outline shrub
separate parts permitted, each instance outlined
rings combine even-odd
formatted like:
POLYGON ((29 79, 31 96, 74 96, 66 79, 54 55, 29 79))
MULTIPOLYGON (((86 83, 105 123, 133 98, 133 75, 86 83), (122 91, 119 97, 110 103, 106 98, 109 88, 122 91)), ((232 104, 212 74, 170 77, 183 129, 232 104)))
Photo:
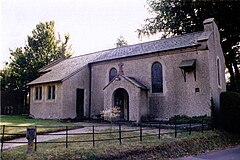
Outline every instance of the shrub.
POLYGON ((148 114, 141 117, 141 122, 152 122, 156 121, 155 118, 157 117, 151 114, 148 114))
POLYGON ((113 108, 109 108, 104 110, 100 113, 103 118, 110 121, 112 124, 112 121, 118 119, 116 118, 120 118, 120 112, 121 112, 119 107, 111 107, 113 108))
POLYGON ((231 132, 236 132, 240 133, 240 94, 235 92, 222 92, 220 95, 220 112, 222 127, 224 129, 231 132))
POLYGON ((208 115, 199 116, 195 116, 191 117, 184 115, 176 115, 174 116, 169 119, 169 121, 175 123, 173 122, 182 123, 190 123, 188 122, 195 123, 202 123, 203 120, 205 124, 207 122, 210 123, 211 121, 211 117, 206 116, 208 115))

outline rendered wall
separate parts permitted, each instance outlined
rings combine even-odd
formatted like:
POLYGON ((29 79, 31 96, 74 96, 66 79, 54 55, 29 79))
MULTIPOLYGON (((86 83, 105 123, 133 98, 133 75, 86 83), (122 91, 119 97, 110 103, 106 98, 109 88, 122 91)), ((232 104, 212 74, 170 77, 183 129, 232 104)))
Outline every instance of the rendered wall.
MULTIPOLYGON (((141 89, 135 86, 123 78, 119 78, 121 79, 117 81, 113 81, 109 86, 104 89, 104 100, 103 107, 104 109, 108 109, 112 107, 114 107, 113 104, 113 94, 118 88, 122 88, 126 90, 128 94, 129 98, 129 120, 132 121, 140 121, 141 115, 139 109, 140 111, 140 103, 138 103, 142 100, 140 98, 141 89)), ((144 107, 146 107, 145 105, 144 107)))
POLYGON ((30 106, 31 104, 30 110, 30 114, 34 116, 34 118, 43 119, 61 119, 63 118, 62 105, 62 87, 61 83, 48 83, 50 84, 46 84, 31 86, 30 89, 30 106), (47 97, 47 87, 50 85, 55 85, 55 99, 51 100, 48 100, 47 97), (42 99, 40 100, 35 100, 35 87, 42 87, 42 99))
POLYGON ((80 70, 76 74, 64 81, 63 82, 63 117, 66 118, 75 118, 76 116, 76 103, 77 99, 76 98, 77 93, 77 88, 82 89, 84 89, 84 116, 87 117, 88 117, 89 113, 89 73, 90 75, 88 66, 86 66, 80 70))
POLYGON ((218 28, 213 18, 211 18, 209 19, 204 21, 204 31, 212 31, 212 33, 207 43, 209 50, 208 60, 209 62, 209 69, 210 69, 209 73, 211 88, 211 94, 215 108, 216 109, 218 110, 220 106, 220 93, 226 91, 225 71, 225 61, 223 53, 220 42, 220 37, 219 33, 218 28), (222 84, 218 85, 217 65, 217 61, 218 57, 220 61, 220 71, 221 83, 222 84))
POLYGON ((118 63, 124 63, 123 70, 125 76, 133 77, 149 88, 148 96, 149 108, 148 112, 160 118, 168 118, 174 115, 185 114, 190 116, 199 115, 210 114, 210 101, 211 97, 210 92, 210 88, 208 62, 208 50, 197 50, 197 47, 192 49, 186 49, 175 51, 161 53, 117 60, 101 62, 92 65, 92 97, 95 97, 92 100, 92 114, 98 114, 103 108, 104 94, 103 89, 108 83, 109 70, 114 66, 118 71, 118 63), (157 61, 163 65, 163 76, 164 81, 163 85, 164 89, 163 93, 152 93, 151 88, 151 70, 152 64, 157 61), (196 82, 192 72, 187 74, 185 83, 179 64, 183 61, 189 59, 197 59, 196 66, 196 82), (195 88, 199 88, 200 92, 195 92, 195 88))

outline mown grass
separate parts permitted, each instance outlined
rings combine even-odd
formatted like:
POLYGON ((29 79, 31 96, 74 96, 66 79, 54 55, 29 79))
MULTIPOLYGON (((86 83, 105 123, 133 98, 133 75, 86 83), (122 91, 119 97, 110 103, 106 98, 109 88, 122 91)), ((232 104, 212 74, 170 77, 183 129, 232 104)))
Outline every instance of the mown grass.
POLYGON ((26 127, 33 127, 37 126, 39 127, 37 130, 38 133, 43 133, 57 131, 66 129, 62 126, 69 126, 73 128, 79 128, 82 126, 77 126, 77 124, 69 123, 64 123, 58 120, 46 120, 29 118, 28 116, 12 116, 0 115, 0 132, 2 135, 3 129, 3 125, 5 125, 5 139, 12 139, 12 138, 24 136, 26 133, 26 127), (48 128, 44 128, 41 126, 51 126, 48 128), (15 135, 7 135, 9 134, 17 134, 15 135), (18 126, 16 127, 11 127, 13 126, 18 126))
MULTIPOLYGON (((191 136, 186 133, 177 134, 179 135, 175 139, 173 135, 163 135, 160 140, 156 137, 144 137, 142 142, 137 138, 122 140, 122 145, 120 145, 118 140, 104 142, 100 141, 96 142, 94 148, 91 142, 85 142, 72 143, 68 145, 68 148, 65 148, 65 144, 54 143, 43 144, 38 144, 37 151, 31 154, 25 154, 26 146, 19 147, 9 150, 5 150, 2 154, 2 159, 34 159, 39 160, 46 159, 50 160, 65 159, 71 160, 69 159, 161 159, 181 157, 184 156, 201 153, 207 150, 211 150, 236 145, 240 143, 239 137, 230 136, 224 133, 215 131, 208 131, 204 133, 199 133, 193 132, 191 136)), ((69 139, 71 141, 92 140, 92 134, 88 134, 86 135, 74 136, 70 136, 69 139)), ((103 135, 96 134, 94 139, 98 140, 106 138, 117 138, 119 134, 115 133, 103 135)), ((138 135, 137 131, 132 133, 125 133, 121 136, 125 137, 138 135)), ((53 140, 56 141, 63 141, 66 139, 53 140)))

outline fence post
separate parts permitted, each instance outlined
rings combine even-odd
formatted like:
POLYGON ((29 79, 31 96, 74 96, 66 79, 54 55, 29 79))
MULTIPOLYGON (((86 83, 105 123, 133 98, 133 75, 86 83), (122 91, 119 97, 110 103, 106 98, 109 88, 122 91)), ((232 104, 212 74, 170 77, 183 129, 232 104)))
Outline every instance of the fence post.
POLYGON ((174 125, 175 133, 175 139, 177 136, 177 121, 175 119, 174 123, 175 127, 174 125))
POLYGON ((158 126, 159 130, 158 135, 158 139, 160 139, 161 130, 161 126, 159 121, 159 128, 158 126))
POLYGON ((192 129, 191 125, 191 121, 189 121, 189 135, 191 135, 192 129))
POLYGON ((203 118, 202 121, 202 127, 201 130, 203 134, 204 127, 203 118))
POLYGON ((93 133, 92 137, 93 135, 92 139, 93 137, 93 147, 95 147, 95 142, 94 129, 94 124, 92 128, 93 133))
POLYGON ((142 124, 140 124, 140 141, 142 141, 142 124))
POLYGON ((27 148, 26 153, 28 154, 33 152, 34 142, 34 141, 36 137, 36 128, 34 127, 35 128, 31 127, 27 127, 26 130, 26 134, 27 144, 27 148))
POLYGON ((5 129, 5 125, 2 126, 3 128, 1 142, 1 152, 3 152, 3 148, 4 138, 5 129))
POLYGON ((68 126, 66 126, 66 148, 68 148, 68 126))
POLYGON ((121 129, 121 124, 119 124, 119 142, 121 146, 122 143, 121 138, 122 140, 121 129))
POLYGON ((35 144, 34 151, 37 151, 37 126, 35 126, 36 135, 35 138, 35 144))

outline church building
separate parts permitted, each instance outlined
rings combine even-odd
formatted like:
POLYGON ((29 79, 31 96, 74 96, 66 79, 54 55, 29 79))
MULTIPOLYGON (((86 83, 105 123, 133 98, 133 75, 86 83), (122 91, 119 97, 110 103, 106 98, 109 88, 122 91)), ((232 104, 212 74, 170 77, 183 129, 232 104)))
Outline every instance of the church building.
POLYGON ((140 122, 141 118, 151 115, 160 119, 164 119, 169 118, 175 115, 186 115, 190 116, 211 115, 211 99, 216 109, 219 109, 219 97, 220 93, 226 90, 225 77, 225 68, 223 52, 221 46, 218 28, 213 18, 209 18, 203 22, 204 30, 179 36, 116 48, 65 59, 60 59, 40 69, 41 76, 28 84, 30 87, 30 113, 34 118, 47 119, 88 118, 99 115, 102 110, 114 107, 120 107, 120 120, 140 122))

